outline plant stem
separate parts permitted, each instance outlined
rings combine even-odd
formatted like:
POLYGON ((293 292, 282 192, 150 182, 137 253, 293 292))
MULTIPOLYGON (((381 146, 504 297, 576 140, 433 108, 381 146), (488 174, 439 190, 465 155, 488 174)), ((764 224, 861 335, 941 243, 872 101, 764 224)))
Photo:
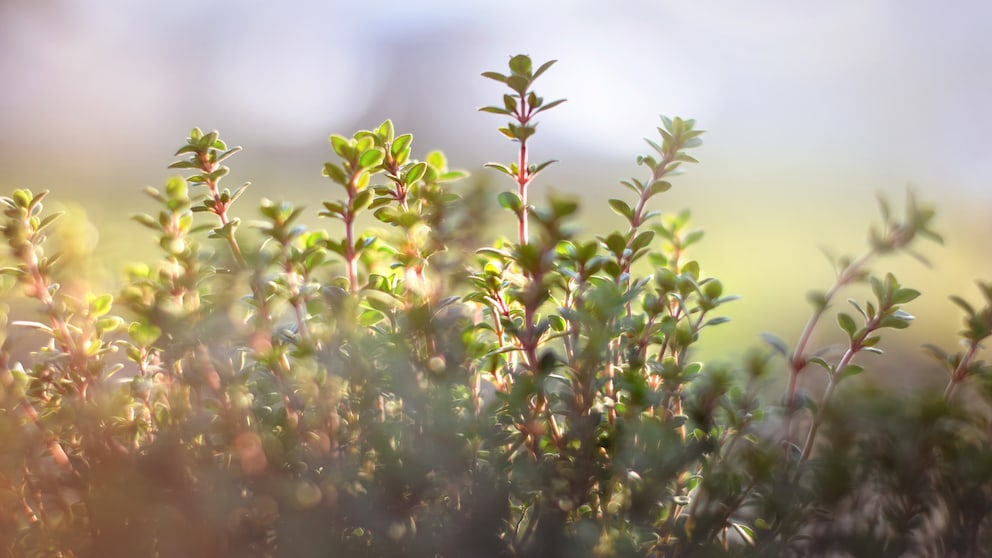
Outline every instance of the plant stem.
POLYGON ((355 214, 352 208, 354 200, 357 194, 357 181, 360 175, 360 171, 352 174, 347 187, 348 201, 347 209, 343 219, 345 227, 346 241, 346 246, 344 247, 348 281, 350 292, 355 295, 360 289, 358 280, 357 259, 357 254, 355 248, 354 228, 355 214))
POLYGON ((528 162, 528 157, 526 140, 521 140, 520 143, 517 181, 522 205, 518 228, 519 243, 523 245, 527 244, 529 239, 529 215, 528 186, 531 178, 529 175, 527 166, 528 162))
POLYGON ((786 397, 786 407, 790 416, 795 404, 795 399, 798 386, 798 376, 807 364, 806 351, 813 332, 829 305, 840 289, 849 284, 857 278, 861 269, 878 254, 873 248, 844 268, 831 288, 825 293, 822 305, 816 308, 803 329, 792 355, 789 359, 790 374, 786 397))
POLYGON ((943 394, 944 401, 950 401, 954 394, 958 385, 963 382, 966 377, 968 367, 976 355, 979 349, 979 344, 974 341, 970 343, 968 351, 962 358, 951 374, 951 376, 943 394))
POLYGON ((822 422, 824 412, 829 404, 837 385, 843 377, 842 375, 845 369, 851 362, 856 354, 863 349, 865 340, 878 329, 882 319, 888 309, 883 306, 879 308, 877 315, 868 322, 860 334, 850 341, 849 346, 829 375, 829 379, 818 410, 814 417, 800 456, 799 463, 800 465, 806 462, 811 454, 818 430, 822 422))

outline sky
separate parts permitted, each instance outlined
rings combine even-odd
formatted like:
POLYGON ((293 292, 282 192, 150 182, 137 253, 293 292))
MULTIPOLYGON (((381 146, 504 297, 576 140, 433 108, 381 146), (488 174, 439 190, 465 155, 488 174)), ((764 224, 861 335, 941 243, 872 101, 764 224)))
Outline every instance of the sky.
POLYGON ((536 158, 559 159, 538 186, 584 197, 589 226, 619 226, 601 201, 621 193, 616 181, 638 173, 633 157, 646 151, 641 138, 654 135, 659 114, 693 117, 706 132, 698 166, 688 170, 660 209, 674 212, 691 205, 697 226, 709 231, 699 254, 713 274, 728 275, 746 292, 735 318, 745 330, 790 326, 806 289, 828 285, 832 274, 818 247, 859 254, 878 191, 899 201, 908 186, 938 207, 948 247, 925 249, 935 268, 905 267, 936 294, 928 317, 953 332, 957 319, 945 298, 952 292, 974 299, 973 279, 992 279, 992 162, 987 143, 992 122, 992 3, 978 1, 840 0, 832 2, 738 1, 485 1, 269 2, 258 0, 139 2, 119 0, 0 0, 0 188, 53 189, 59 198, 81 201, 98 221, 140 209, 142 186, 163 183, 171 157, 193 126, 219 130, 228 141, 246 148, 232 163, 259 196, 301 198, 316 205, 328 190, 318 171, 329 156, 328 133, 348 134, 391 118, 400 131, 413 131, 420 150, 443 148, 454 165, 481 174, 486 161, 512 158, 513 148, 494 131, 501 121, 476 109, 500 100, 500 85, 478 76, 484 70, 502 70, 513 53, 560 61, 538 83, 538 94, 569 101, 543 116, 533 147, 536 158), (767 309, 780 307, 786 326, 767 309))

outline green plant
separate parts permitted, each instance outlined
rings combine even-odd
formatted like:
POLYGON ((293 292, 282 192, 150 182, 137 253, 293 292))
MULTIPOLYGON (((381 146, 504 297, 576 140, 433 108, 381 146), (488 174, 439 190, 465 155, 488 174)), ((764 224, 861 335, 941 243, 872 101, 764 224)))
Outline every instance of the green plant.
POLYGON ((754 351, 738 365, 693 362, 692 349, 706 329, 727 322, 718 312, 735 298, 689 254, 703 233, 689 228, 689 211, 664 214, 653 206, 702 141, 693 119, 663 118, 650 154, 636 158, 645 175, 620 182, 630 195, 608 200, 622 227, 594 238, 582 238, 573 221, 578 203, 557 195, 535 205, 536 178, 552 162, 532 163, 537 115, 564 101, 545 102, 533 85, 553 65, 512 56, 508 74, 483 73, 508 88, 501 104, 481 109, 510 119, 500 132, 519 146, 516 162, 488 165, 513 182, 495 201, 517 218, 517 238, 487 242, 469 234, 492 212, 437 150, 417 160, 410 134, 397 134, 392 123, 329 139, 334 159, 323 166, 331 194, 319 214, 335 227, 331 232, 300 225, 305 209, 286 201, 263 200, 247 227, 231 210, 245 188, 223 189, 227 160, 236 153, 215 133, 194 129, 171 166, 194 173, 147 190, 157 210, 133 218, 157 237, 158 260, 132 263, 120 293, 75 295, 64 290, 58 254, 45 255, 45 236, 58 216, 44 214, 43 195, 20 189, 2 200, 11 265, 2 269, 11 300, 33 300, 37 318, 4 322, 0 359, 0 556, 794 556, 836 553, 898 557, 910 552, 973 557, 992 542, 988 403, 992 403, 989 366, 977 357, 992 332, 992 286, 981 284, 984 308, 953 298, 966 314, 962 353, 929 349, 950 372, 946 391, 899 401, 887 393, 838 388, 842 381, 865 371, 859 355, 879 351, 881 330, 906 328, 913 317, 902 308, 921 294, 888 275, 873 276, 867 266, 877 255, 909 249, 917 237, 940 238, 930 229, 934 211, 910 198, 901 222, 883 204, 883 229, 872 233, 866 256, 839 260, 836 286, 812 296, 813 314, 794 347, 766 334, 772 352, 754 351), (809 348, 811 335, 844 287, 863 280, 871 285, 874 301, 850 301, 857 314, 836 314, 847 348, 838 358, 809 348), (789 382, 782 405, 762 402, 777 354, 785 359, 789 382), (811 364, 826 371, 826 392, 815 401, 798 389, 811 364), (960 403, 955 393, 970 380, 977 402, 960 403))

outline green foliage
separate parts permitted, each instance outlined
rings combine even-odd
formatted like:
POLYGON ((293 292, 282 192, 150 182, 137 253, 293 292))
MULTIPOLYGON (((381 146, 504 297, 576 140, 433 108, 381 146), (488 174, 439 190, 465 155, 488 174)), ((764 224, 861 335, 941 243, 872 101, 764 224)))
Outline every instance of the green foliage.
POLYGON ((690 254, 704 233, 690 228, 690 213, 652 209, 702 141, 693 119, 663 118, 650 153, 635 159, 647 176, 621 181, 629 195, 608 200, 619 228, 587 239, 575 225, 576 201, 554 196, 535 206, 528 195, 537 175, 552 162, 530 163, 536 116, 564 101, 545 102, 532 87, 552 65, 518 55, 509 60, 509 73, 483 73, 509 89, 501 104, 481 109, 510 119, 499 131, 518 145, 516 162, 489 165, 515 185, 486 205, 437 150, 417 159, 411 134, 397 134, 390 120, 371 130, 329 137, 328 200, 317 214, 340 224, 341 237, 300 224, 308 210, 287 201, 263 200, 244 228, 230 210, 245 188, 221 189, 231 149, 214 133, 193 129, 171 167, 191 173, 146 190, 156 208, 133 219, 154 234, 159 255, 129 265, 119 294, 81 293, 61 288, 59 255, 45 253, 45 236, 58 214, 45 214, 42 195, 21 189, 0 200, 9 262, 0 275, 11 299, 36 305, 34 319, 0 320, 0 556, 159 557, 238 556, 636 556, 977 555, 992 544, 989 439, 990 369, 976 357, 992 331, 992 287, 980 282, 984 307, 953 297, 965 314, 961 353, 928 348, 950 375, 944 394, 918 393, 906 398, 837 386, 867 372, 863 353, 879 353, 883 337, 910 326, 913 316, 903 309, 921 293, 867 267, 878 255, 911 250, 917 237, 940 240, 930 227, 935 212, 910 196, 902 221, 882 202, 883 225, 871 231, 865 256, 835 259, 836 285, 810 296, 814 313, 794 346, 768 333, 769 352, 754 351, 736 364, 696 363, 691 351, 708 329, 728 322, 719 312, 736 298, 690 254), (810 349, 813 332, 845 286, 867 281, 874 297, 835 315, 845 342, 841 352, 810 349), (471 233, 499 206, 515 215, 518 235, 484 243, 471 233), (781 358, 790 382, 781 405, 765 392, 781 358), (826 391, 817 399, 800 390, 801 379, 813 368, 826 372, 826 391), (970 383, 975 402, 958 402, 954 392, 970 383))

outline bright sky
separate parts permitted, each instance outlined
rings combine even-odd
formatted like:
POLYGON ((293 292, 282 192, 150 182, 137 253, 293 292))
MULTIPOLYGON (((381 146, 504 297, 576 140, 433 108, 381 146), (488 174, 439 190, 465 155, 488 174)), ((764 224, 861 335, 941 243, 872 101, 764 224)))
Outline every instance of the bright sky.
POLYGON ((476 76, 482 70, 500 68, 508 55, 520 52, 562 60, 541 84, 548 93, 571 99, 545 126, 549 139, 627 159, 661 113, 690 115, 744 149, 783 149, 792 157, 842 156, 850 164, 903 169, 906 181, 947 180, 980 190, 992 167, 983 147, 992 119, 990 104, 992 44, 992 4, 984 2, 935 2, 892 0, 845 0, 823 3, 718 0, 709 2, 641 1, 620 2, 564 1, 295 2, 182 0, 165 3, 79 0, 17 1, 0 2, 0 68, 6 84, 0 97, 0 124, 8 133, 5 150, 29 143, 70 150, 99 150, 99 133, 114 133, 138 141, 161 129, 174 142, 175 131, 205 120, 281 143, 308 143, 365 116, 376 102, 420 113, 437 126, 482 130, 492 123, 468 111, 491 100, 498 90, 476 76), (408 91, 416 98, 398 102, 408 91))

